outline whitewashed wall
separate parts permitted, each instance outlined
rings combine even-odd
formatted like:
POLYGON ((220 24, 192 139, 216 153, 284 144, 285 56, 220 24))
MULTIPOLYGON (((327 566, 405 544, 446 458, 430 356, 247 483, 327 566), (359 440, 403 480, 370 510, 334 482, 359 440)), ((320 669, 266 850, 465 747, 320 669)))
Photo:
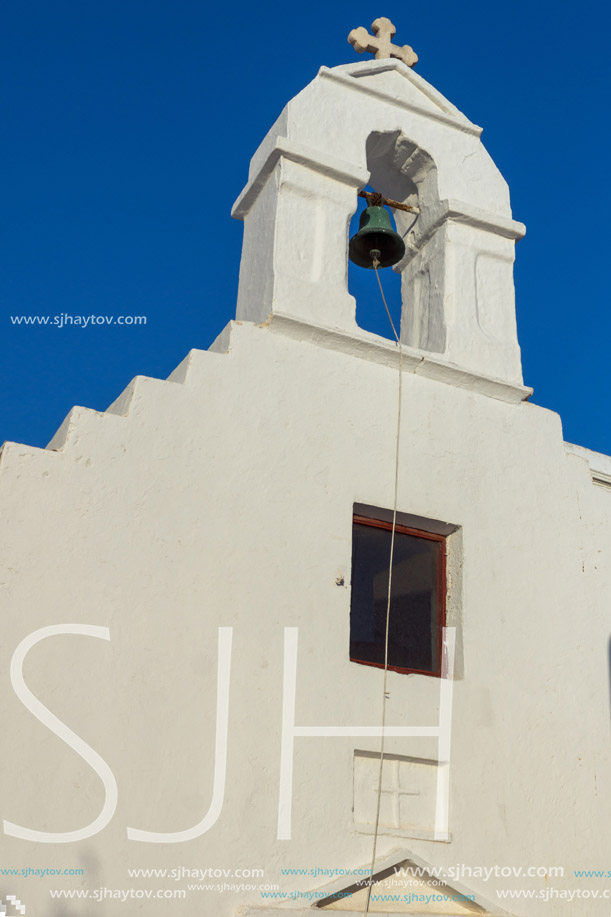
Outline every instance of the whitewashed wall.
MULTIPOLYGON (((57 877, 54 888, 185 888, 188 880, 130 879, 126 868, 265 868, 264 882, 280 883, 282 891, 311 891, 326 885, 322 878, 280 876, 282 867, 364 867, 371 856, 371 836, 354 824, 354 754, 378 749, 375 738, 296 738, 291 840, 277 840, 282 705, 284 627, 300 628, 295 722, 299 725, 378 725, 382 673, 348 659, 352 514, 354 504, 391 508, 398 371, 394 345, 341 323, 330 299, 328 323, 308 321, 298 296, 264 324, 236 321, 209 352, 193 351, 167 382, 138 376, 106 414, 75 407, 47 451, 10 443, 3 447, 0 470, 3 611, 0 665, 3 742, 0 814, 7 822, 42 832, 74 832, 98 818, 106 798, 101 780, 84 760, 25 709, 9 682, 9 664, 17 645, 36 629, 67 623, 109 628, 109 641, 81 635, 52 635, 32 648, 24 663, 25 681, 32 693, 100 755, 118 782, 117 810, 103 831, 74 843, 41 843, 3 835, 0 859, 8 865, 83 866, 83 880, 57 877), (222 810, 209 830, 194 839, 152 844, 128 838, 127 831, 184 832, 203 820, 213 799, 218 628, 233 628, 226 779, 222 810)), ((406 349, 399 510, 453 527, 450 602, 458 646, 453 715, 449 843, 385 831, 379 841, 380 857, 413 855, 438 867, 456 864, 563 865, 568 871, 559 888, 584 888, 572 869, 607 867, 611 769, 608 668, 611 492, 605 486, 605 459, 565 447, 559 416, 529 403, 520 379, 454 363, 446 355, 406 349)), ((0 893, 18 894, 39 917, 192 914, 234 916, 240 908, 272 907, 256 892, 191 892, 186 901, 62 902, 48 898, 49 882, 0 878, 0 893)), ((437 723, 439 679, 390 673, 389 724, 422 726, 437 723)), ((388 739, 389 754, 434 760, 435 739, 388 739)), ((544 878, 521 881, 471 879, 467 887, 493 903, 498 887, 545 888, 544 878)), ((555 915, 606 916, 609 903, 585 899, 578 906, 556 901, 555 915)), ((508 912, 536 917, 552 912, 545 901, 524 901, 508 912)), ((499 176, 496 215, 510 220, 499 176)))

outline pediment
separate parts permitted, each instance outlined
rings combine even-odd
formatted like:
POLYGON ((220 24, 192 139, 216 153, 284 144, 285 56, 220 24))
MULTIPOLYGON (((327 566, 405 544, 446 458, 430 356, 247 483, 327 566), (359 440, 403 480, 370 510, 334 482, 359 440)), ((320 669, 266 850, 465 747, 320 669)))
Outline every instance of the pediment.
POLYGON ((331 68, 322 67, 318 75, 345 83, 350 88, 377 95, 388 103, 429 113, 472 133, 481 134, 481 128, 474 124, 455 106, 437 90, 413 70, 400 61, 391 59, 360 62, 331 68))
MULTIPOLYGON (((438 915, 436 917, 510 917, 507 911, 486 900, 478 893, 461 882, 456 881, 442 870, 404 850, 388 858, 379 865, 374 876, 369 909, 370 914, 438 915)), ((366 910, 367 888, 360 879, 348 884, 345 879, 341 882, 336 882, 316 892, 316 909, 332 912, 338 911, 348 915, 361 914, 366 910)), ((355 872, 366 874, 367 868, 355 872)))

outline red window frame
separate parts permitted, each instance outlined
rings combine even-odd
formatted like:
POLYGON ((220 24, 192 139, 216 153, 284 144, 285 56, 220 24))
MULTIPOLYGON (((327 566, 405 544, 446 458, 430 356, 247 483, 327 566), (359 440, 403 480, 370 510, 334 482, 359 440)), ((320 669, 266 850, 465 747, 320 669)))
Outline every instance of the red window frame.
MULTIPOLYGON (((437 617, 438 623, 437 632, 437 659, 438 667, 434 670, 427 670, 407 668, 389 665, 387 670, 405 674, 421 674, 436 677, 441 677, 442 652, 443 644, 443 629, 446 624, 446 595, 447 587, 446 574, 447 540, 446 536, 432 533, 402 525, 396 523, 394 532, 437 542, 442 544, 437 572, 436 592, 437 596, 437 617)), ((355 514, 353 514, 353 524, 360 524, 392 531, 392 521, 386 521, 355 514)), ((383 663, 373 662, 354 658, 350 654, 350 662, 383 669, 383 663)))

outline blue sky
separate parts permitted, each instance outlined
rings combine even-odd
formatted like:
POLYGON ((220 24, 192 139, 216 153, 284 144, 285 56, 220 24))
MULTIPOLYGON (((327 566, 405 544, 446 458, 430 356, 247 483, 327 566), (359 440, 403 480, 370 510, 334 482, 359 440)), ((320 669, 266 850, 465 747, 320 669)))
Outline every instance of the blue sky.
MULTIPOLYGON (((74 403, 103 411, 135 374, 166 377, 192 347, 206 348, 234 314, 243 225, 230 217, 231 206, 245 182, 250 157, 288 99, 313 78, 321 65, 333 66, 359 59, 345 39, 349 30, 385 14, 397 25, 397 42, 411 44, 419 54, 418 72, 484 129, 483 141, 510 185, 514 216, 527 224, 527 235, 517 248, 516 273, 518 324, 526 384, 535 387, 534 401, 561 414, 566 440, 611 454, 611 426, 608 421, 609 309, 609 90, 608 37, 611 15, 606 4, 550 2, 439 2, 426 4, 344 2, 277 5, 236 2, 227 6, 179 0, 88 0, 84 2, 4 0, 0 17, 0 56, 3 140, 0 149, 2 196, 0 205, 2 385, 0 438, 44 446, 74 403), (29 327, 11 325, 10 315, 147 315, 147 326, 29 327)), ((382 314, 373 323, 372 330, 387 333, 382 314)))

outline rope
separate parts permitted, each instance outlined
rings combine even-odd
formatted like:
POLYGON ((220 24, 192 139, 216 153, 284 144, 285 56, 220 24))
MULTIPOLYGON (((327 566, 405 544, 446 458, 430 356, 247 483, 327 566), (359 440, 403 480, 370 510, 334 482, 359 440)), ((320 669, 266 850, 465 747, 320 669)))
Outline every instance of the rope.
POLYGON ((383 291, 378 269, 380 262, 374 254, 372 259, 383 303, 398 346, 399 360, 398 402, 395 459, 393 512, 389 565, 385 635, 384 671, 382 707, 382 731, 380 749, 377 802, 372 856, 371 871, 366 902, 365 915, 369 914, 371 895, 377 848, 382 790, 382 782, 385 742, 385 734, 387 691, 389 628, 391 603, 392 573, 396 527, 398 495, 401 416, 402 390, 402 372, 403 354, 401 342, 392 319, 383 291))

